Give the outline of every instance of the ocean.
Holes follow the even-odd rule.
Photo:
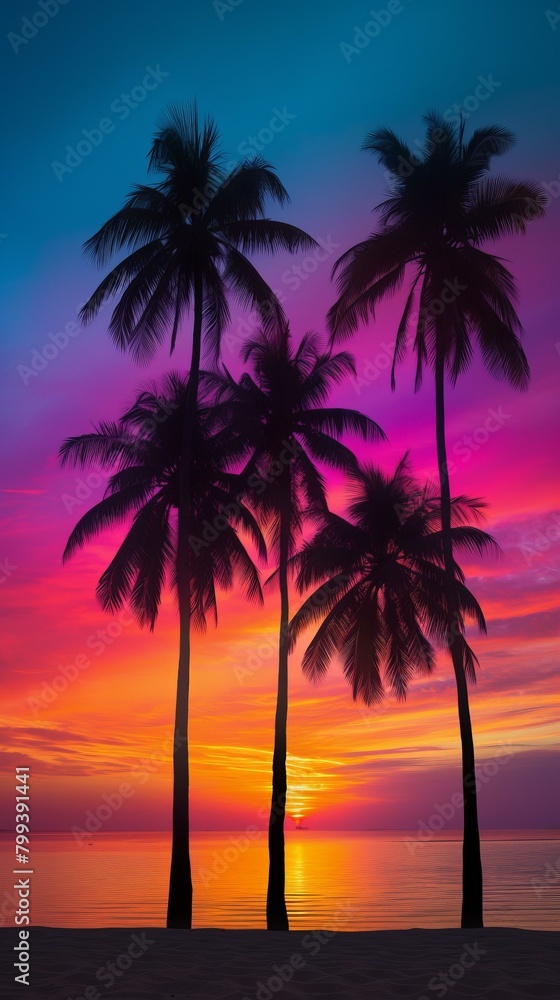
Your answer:
[[[422,842],[415,831],[321,831],[292,829],[286,833],[287,902],[291,929],[343,928],[347,930],[454,927],[459,926],[461,863],[460,833],[447,831]],[[31,924],[61,927],[104,927],[163,926],[165,918],[170,842],[169,833],[118,833],[91,834],[79,844],[70,834],[34,834],[31,846]],[[505,831],[485,831],[482,846],[485,883],[485,921],[487,926],[514,926],[537,929],[560,929],[560,831]],[[194,927],[263,928],[267,877],[266,832],[250,830],[242,833],[218,831],[192,833],[191,850],[194,890]],[[14,845],[14,834],[0,834],[0,925],[13,926]]]

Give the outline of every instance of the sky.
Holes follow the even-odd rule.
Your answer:
[[[308,253],[256,261],[273,288],[282,293],[295,339],[311,328],[324,333],[324,317],[335,296],[329,273],[337,256],[374,229],[373,207],[388,194],[382,169],[359,147],[367,131],[388,124],[413,147],[423,135],[422,115],[432,108],[455,116],[462,107],[468,130],[495,122],[514,130],[519,142],[497,170],[537,181],[550,198],[546,218],[530,224],[527,235],[496,244],[517,278],[532,382],[523,395],[485,374],[478,358],[449,396],[447,434],[454,491],[486,498],[488,527],[503,548],[499,560],[462,560],[468,579],[486,614],[489,636],[473,640],[482,665],[470,698],[480,769],[480,813],[483,828],[560,828],[558,691],[560,540],[557,457],[560,342],[555,305],[557,282],[554,236],[560,205],[560,154],[551,111],[558,106],[560,29],[541,4],[406,0],[373,9],[361,2],[259,4],[256,0],[107,2],[14,0],[2,14],[6,149],[0,163],[5,201],[0,226],[3,283],[2,450],[0,590],[3,619],[0,756],[1,828],[11,827],[14,766],[31,766],[34,829],[70,830],[108,804],[102,829],[169,829],[171,744],[178,637],[173,598],[166,596],[154,634],[141,631],[126,615],[112,619],[95,602],[95,584],[118,544],[118,534],[102,536],[64,568],[60,557],[73,523],[104,493],[102,477],[60,468],[56,454],[65,436],[86,432],[95,420],[115,418],[147,376],[187,364],[190,343],[185,333],[171,363],[163,350],[147,372],[116,351],[106,333],[109,309],[85,330],[76,325],[77,312],[100,278],[81,245],[118,208],[133,183],[146,181],[146,156],[156,123],[166,105],[193,100],[219,123],[224,151],[238,162],[255,139],[291,194],[291,204],[274,215],[299,225],[323,243],[322,260]],[[354,704],[337,664],[317,689],[300,676],[301,644],[290,661],[289,813],[316,828],[420,829],[460,789],[458,732],[452,671],[444,653],[432,678],[414,683],[404,705],[389,699],[375,710]],[[264,824],[268,807],[275,693],[276,593],[257,611],[234,592],[221,596],[219,626],[194,639],[191,694],[192,820],[195,829],[237,829]],[[332,402],[361,409],[381,424],[389,441],[357,452],[390,471],[407,448],[420,479],[436,474],[431,380],[415,396],[410,364],[399,369],[396,393],[390,393],[388,366],[399,303],[389,303],[347,345],[355,354],[358,379],[337,389]],[[238,369],[238,350],[251,318],[234,307],[222,359]],[[330,477],[331,501],[338,510],[344,505],[343,484]],[[448,826],[461,825],[455,809]]]

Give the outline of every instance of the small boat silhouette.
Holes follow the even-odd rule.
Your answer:
[[[301,821],[297,821],[295,825],[295,829],[298,830],[305,830],[310,829],[306,826],[302,825]]]

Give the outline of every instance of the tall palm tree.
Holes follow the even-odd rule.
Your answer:
[[[375,422],[357,411],[325,406],[330,389],[355,370],[353,360],[347,352],[332,354],[323,350],[317,334],[307,333],[296,348],[284,323],[272,333],[263,330],[244,344],[241,354],[251,368],[237,382],[225,368],[218,375],[209,375],[210,384],[217,392],[217,404],[232,420],[245,441],[250,454],[241,474],[249,504],[255,508],[268,535],[278,568],[276,575],[280,592],[279,659],[272,771],[272,800],[268,835],[269,869],[266,910],[268,930],[287,930],[289,926],[285,897],[285,863],[284,830],[287,788],[286,756],[287,752],[289,605],[288,584],[288,566],[306,522],[321,521],[327,513],[325,480],[316,464],[321,462],[345,470],[355,468],[355,456],[338,438],[346,433],[354,433],[369,441],[383,439],[384,434]]]
[[[440,598],[445,571],[440,497],[432,484],[420,485],[411,474],[406,454],[391,476],[371,466],[359,467],[349,473],[350,501],[345,517],[330,512],[323,525],[292,559],[299,593],[320,586],[309,595],[290,622],[290,648],[313,620],[321,623],[306,649],[302,663],[304,673],[315,682],[324,676],[332,660],[339,656],[354,697],[370,704],[381,701],[387,688],[402,700],[414,675],[431,673],[434,665],[434,643],[445,644],[447,632],[447,614]],[[452,536],[455,546],[476,554],[499,550],[491,536],[468,522],[481,513],[482,503],[460,496],[451,500]],[[460,567],[455,563],[454,570],[460,611],[474,620],[482,632],[487,630],[480,605],[466,587]],[[465,641],[465,654],[474,666],[475,657]]]
[[[255,308],[267,325],[284,319],[279,300],[246,255],[253,252],[295,251],[316,246],[315,241],[297,227],[265,217],[266,199],[271,198],[283,206],[290,198],[271,166],[259,156],[245,161],[228,173],[220,152],[218,131],[211,119],[200,124],[195,104],[190,108],[171,107],[164,116],[149,153],[149,170],[163,178],[153,185],[135,185],[125,204],[84,246],[98,264],[103,265],[116,253],[126,248],[129,254],[114,266],[82,309],[83,321],[91,321],[106,300],[120,294],[108,328],[116,345],[142,362],[149,359],[159,344],[168,339],[172,353],[187,312],[193,317],[189,388],[184,414],[183,441],[180,464],[178,593],[182,640],[177,691],[177,726],[185,735],[188,720],[190,606],[189,467],[203,341],[213,359],[218,359],[221,336],[230,319],[228,300],[230,294],[244,307]],[[181,746],[174,753],[173,840],[167,926],[188,928],[191,924],[192,884],[186,848],[189,832],[187,759]]]
[[[64,554],[65,561],[99,533],[120,523],[131,523],[128,532],[98,583],[97,594],[104,610],[115,612],[128,602],[140,625],[154,628],[165,583],[170,582],[176,591],[185,580],[178,542],[184,414],[189,392],[188,379],[173,372],[145,389],[118,422],[103,422],[90,433],[66,439],[60,451],[63,465],[97,466],[111,471],[104,497],[81,518],[70,535]],[[240,527],[250,537],[260,557],[267,556],[264,540],[255,518],[240,498],[232,502],[232,479],[225,466],[244,452],[232,427],[217,427],[210,402],[204,397],[198,403],[191,449],[190,492],[188,584],[189,618],[180,617],[180,669],[189,666],[191,629],[205,630],[208,614],[217,621],[216,588],[230,589],[236,581],[251,602],[262,602],[259,575],[235,528]],[[184,709],[187,701],[184,674],[181,675],[175,725],[174,756],[179,748],[185,759],[188,774],[188,734]],[[219,544],[204,543],[208,524],[219,526]],[[180,916],[190,923],[192,896],[184,895]],[[182,854],[190,876],[189,838],[181,842]]]
[[[444,593],[448,619],[448,643],[456,680],[461,741],[464,812],[462,927],[483,926],[483,895],[476,785],[473,780],[475,757],[467,682],[475,679],[471,660],[464,658],[463,623],[453,571],[450,492],[445,435],[445,377],[453,384],[470,364],[477,343],[488,371],[521,390],[528,385],[529,367],[520,342],[522,327],[515,308],[516,292],[514,278],[498,257],[480,248],[486,241],[526,231],[527,223],[543,214],[543,196],[536,184],[489,175],[492,157],[506,153],[514,143],[513,133],[496,125],[475,130],[467,142],[462,121],[456,128],[432,112],[425,119],[427,128],[424,152],[418,157],[390,130],[384,127],[368,135],[362,148],[373,153],[392,176],[392,195],[378,206],[379,227],[371,236],[345,253],[335,264],[340,296],[328,315],[333,339],[343,339],[374,315],[376,304],[399,291],[408,279],[408,293],[396,336],[391,382],[395,388],[395,366],[406,354],[409,331],[413,328],[417,388],[427,364],[434,374],[437,453],[440,483],[445,570]]]

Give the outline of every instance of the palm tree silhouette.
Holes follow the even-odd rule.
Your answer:
[[[347,352],[332,354],[323,350],[317,333],[307,333],[296,348],[287,327],[284,323],[272,333],[262,330],[244,344],[241,351],[243,361],[250,363],[251,373],[244,373],[237,382],[224,367],[221,373],[204,376],[217,394],[218,411],[222,408],[224,421],[232,419],[251,454],[241,474],[249,502],[257,512],[278,566],[276,574],[280,593],[279,659],[272,773],[272,796],[268,837],[269,851],[269,872],[266,910],[268,930],[289,930],[285,895],[285,865],[284,828],[287,786],[286,756],[287,748],[289,610],[288,569],[290,557],[294,554],[305,523],[322,521],[327,512],[324,478],[317,466],[318,461],[347,471],[356,465],[354,454],[337,439],[345,433],[354,433],[369,441],[381,440],[385,435],[373,420],[354,410],[324,406],[331,388],[347,375],[355,372],[353,360]]]
[[[162,342],[169,338],[172,353],[186,313],[193,315],[192,346],[181,453],[178,531],[178,593],[182,643],[180,649],[177,695],[177,726],[185,733],[188,719],[190,606],[189,469],[203,343],[215,361],[219,355],[221,336],[230,319],[228,295],[233,295],[241,306],[256,309],[266,326],[284,320],[279,300],[245,254],[305,249],[316,246],[315,241],[297,227],[264,217],[267,197],[283,206],[290,198],[271,166],[259,156],[245,161],[226,174],[216,125],[209,119],[200,125],[196,105],[186,108],[172,106],[164,116],[149,153],[149,170],[164,177],[155,185],[135,185],[124,206],[84,245],[100,266],[125,247],[131,252],[112,269],[82,309],[81,317],[88,323],[107,299],[120,294],[109,324],[109,334],[120,349],[128,351],[139,361],[147,361]],[[192,879],[185,847],[189,834],[188,792],[189,786],[188,762],[182,746],[174,751],[173,836],[167,926],[190,927],[192,916]]]
[[[124,539],[98,583],[97,595],[104,610],[115,612],[128,602],[140,625],[154,629],[166,580],[177,590],[184,575],[178,544],[184,414],[189,392],[188,378],[173,372],[142,391],[131,408],[116,422],[101,423],[90,433],[66,439],[60,452],[63,465],[92,465],[112,471],[104,497],[81,518],[70,535],[64,554],[65,561],[102,531],[122,522],[132,522]],[[232,495],[233,477],[227,472],[226,464],[243,454],[244,445],[231,427],[218,427],[209,398],[202,396],[197,407],[191,450],[188,577],[189,618],[180,617],[180,649],[189,667],[191,628],[204,631],[209,614],[217,622],[217,587],[227,591],[236,583],[252,602],[263,602],[259,575],[235,528],[244,529],[262,559],[266,557],[266,546],[258,524],[241,497]],[[174,756],[180,748],[188,767],[188,730],[184,710],[187,700],[184,672],[181,676],[175,724]],[[207,525],[215,525],[220,539],[215,545],[205,542]],[[190,873],[189,838],[178,843]]]
[[[333,658],[340,657],[355,700],[360,699],[367,705],[381,701],[387,688],[400,700],[404,699],[413,676],[431,673],[434,665],[434,643],[446,643],[448,620],[440,597],[445,572],[444,566],[441,500],[432,484],[421,485],[413,478],[406,454],[391,476],[371,466],[359,467],[349,473],[350,500],[346,518],[330,512],[323,525],[292,559],[299,593],[314,588],[290,622],[290,649],[311,622],[321,622],[301,661],[304,673],[315,682],[323,678]],[[481,515],[482,502],[459,496],[451,500],[452,537],[455,546],[476,554],[499,550],[492,537],[468,521]],[[478,602],[466,587],[461,569],[455,562],[455,580],[461,613],[473,618],[481,631],[486,631],[484,617]],[[474,655],[463,638],[466,656],[474,662]],[[325,599],[316,600],[320,591]]]
[[[515,309],[516,291],[514,278],[498,257],[480,249],[484,242],[514,233],[524,233],[528,222],[543,215],[543,196],[536,184],[488,176],[492,157],[506,153],[515,141],[511,132],[495,125],[476,130],[466,143],[463,122],[455,128],[433,112],[426,116],[427,131],[423,154],[417,157],[390,129],[382,128],[367,135],[363,148],[375,154],[392,178],[392,195],[378,206],[380,225],[378,231],[346,252],[335,264],[340,296],[328,315],[333,340],[349,336],[359,325],[374,316],[377,303],[400,290],[409,275],[410,286],[396,335],[391,382],[395,388],[395,364],[405,356],[410,328],[414,327],[417,388],[426,365],[435,373],[436,438],[441,498],[445,573],[443,589],[448,617],[448,643],[456,679],[461,740],[464,813],[462,927],[483,926],[483,895],[476,785],[473,780],[475,757],[467,682],[476,680],[471,659],[464,659],[463,622],[453,570],[450,493],[445,436],[445,378],[453,385],[471,362],[475,340],[488,370],[520,390],[528,385],[529,367],[519,339],[523,329]]]

